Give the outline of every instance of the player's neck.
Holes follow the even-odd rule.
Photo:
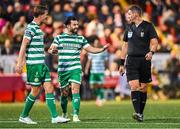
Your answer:
[[[40,25],[40,20],[38,18],[34,18],[33,20],[36,24]]]
[[[69,35],[71,35],[76,34],[68,30],[64,32],[68,34]]]
[[[73,33],[69,31],[65,32],[70,35],[74,34]]]

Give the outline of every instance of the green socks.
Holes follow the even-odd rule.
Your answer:
[[[73,111],[73,115],[79,115],[80,101],[80,97],[79,93],[75,93],[77,94],[72,94],[72,99]]]
[[[53,94],[46,94],[46,103],[50,111],[52,118],[54,118],[58,116],[56,109],[55,103],[54,96]],[[21,115],[23,117],[27,117],[28,116],[31,109],[35,101],[35,97],[30,94],[29,95],[26,99],[26,101],[25,106]]]
[[[100,99],[103,100],[104,98],[104,89],[102,88],[100,88]]]
[[[22,113],[21,116],[22,117],[27,117],[28,116],[31,109],[34,103],[36,98],[30,94],[29,94],[27,98],[26,97],[26,102]]]
[[[63,113],[67,113],[67,109],[68,101],[68,97],[66,96],[61,96],[60,98],[62,111]]]
[[[100,100],[104,99],[104,89],[102,88],[97,88],[96,87],[95,92],[96,97],[100,99]]]
[[[99,88],[95,88],[95,91],[94,91],[97,98],[100,98],[100,89]]]
[[[46,103],[48,107],[51,114],[52,119],[53,118],[56,118],[58,115],[57,110],[56,112],[56,108],[54,96],[52,93],[48,93],[47,95],[46,93]]]

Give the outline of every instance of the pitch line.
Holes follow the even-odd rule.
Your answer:
[[[110,121],[112,122],[108,121],[110,122],[106,121],[103,122],[102,120],[102,122],[98,121],[100,122],[95,122],[91,121],[93,122],[82,121],[81,123],[84,124],[85,123],[92,124],[90,123],[99,124],[104,124],[102,123],[107,124],[105,123],[109,124],[107,123],[121,124],[127,124],[134,125],[135,123],[135,125],[139,124],[137,125],[144,124],[159,125],[180,125],[180,123],[171,123],[173,122],[169,123],[165,123],[153,122],[154,123],[148,122],[150,123],[142,122],[116,122]],[[0,119],[0,123],[21,123],[18,121],[1,121]],[[36,121],[39,123],[43,123],[46,121]],[[67,122],[70,123],[74,123],[72,122]],[[49,122],[50,124],[50,121]]]

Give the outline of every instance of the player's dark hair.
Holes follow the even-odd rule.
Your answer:
[[[34,12],[33,10],[34,14],[34,18],[35,16],[36,18],[40,16],[41,15],[43,15],[47,10],[48,12],[48,8],[46,6],[38,5],[34,7]]]
[[[64,23],[66,26],[70,24],[72,20],[73,21],[77,21],[77,18],[73,16],[68,16],[70,17],[67,17]]]
[[[142,15],[142,11],[141,7],[140,7],[137,5],[133,5],[128,9],[131,10],[133,12],[135,12],[139,14],[140,17]]]

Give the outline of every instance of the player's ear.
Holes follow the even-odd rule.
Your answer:
[[[66,27],[69,28],[70,24],[67,24]]]

